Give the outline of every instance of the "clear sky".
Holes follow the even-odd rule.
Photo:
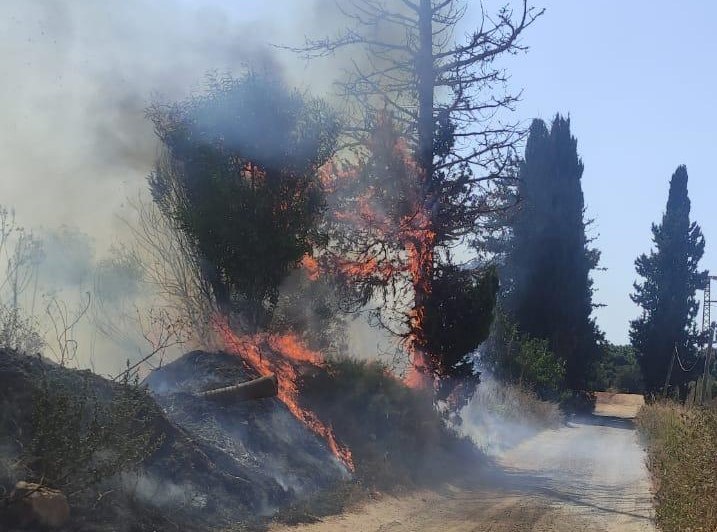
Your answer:
[[[717,2],[698,0],[679,2],[647,0],[615,1],[545,0],[546,13],[527,34],[524,42],[532,47],[528,54],[512,62],[513,85],[525,88],[519,115],[549,119],[557,112],[570,115],[572,128],[585,166],[583,186],[588,216],[595,219],[594,232],[606,271],[596,273],[597,301],[608,305],[597,311],[598,323],[612,342],[627,342],[628,322],[640,312],[628,297],[635,277],[633,259],[650,248],[650,223],[660,220],[665,207],[670,176],[679,164],[687,164],[693,218],[702,226],[708,246],[701,266],[717,271],[717,175],[713,151],[716,147],[717,103],[715,99],[717,36],[713,25],[717,17]]]
[[[154,135],[143,113],[155,93],[176,100],[198,86],[207,70],[236,71],[247,61],[277,53],[265,43],[298,43],[306,35],[332,33],[340,23],[331,0],[124,0],[118,3],[83,0],[1,0],[0,5],[0,56],[4,65],[0,91],[0,204],[16,207],[20,221],[29,227],[72,224],[94,236],[100,253],[118,239],[125,200],[143,186],[155,156]],[[598,323],[612,342],[627,342],[628,323],[639,311],[629,300],[636,256],[650,248],[650,224],[660,219],[666,202],[669,179],[678,164],[687,164],[694,219],[701,224],[708,243],[703,267],[716,269],[717,221],[712,204],[717,201],[712,160],[717,112],[714,100],[717,2],[702,0],[675,2],[648,0],[535,0],[547,11],[523,37],[531,51],[507,61],[513,87],[525,89],[516,115],[527,124],[534,116],[548,120],[557,112],[569,114],[585,166],[583,185],[589,217],[596,220],[592,230],[606,271],[596,273],[597,301],[608,306],[597,311]],[[327,88],[331,73],[295,62],[288,68],[291,79],[301,79],[313,91]],[[476,1],[471,0],[464,30],[476,24]],[[487,0],[488,13],[500,1]]]

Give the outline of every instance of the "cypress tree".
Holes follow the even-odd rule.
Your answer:
[[[667,206],[660,225],[652,224],[654,249],[648,254],[641,254],[635,261],[637,274],[643,278],[643,282],[634,284],[635,291],[630,298],[642,308],[642,315],[631,323],[630,337],[643,373],[647,392],[657,392],[663,387],[672,355],[676,347],[685,370],[694,365],[699,337],[694,321],[699,309],[695,291],[705,285],[707,272],[698,270],[698,264],[704,252],[705,241],[700,228],[695,222],[690,222],[690,202],[687,189],[688,177],[686,166],[678,166],[671,179]],[[671,382],[679,385],[689,380],[690,374],[676,367]]]
[[[531,126],[524,159],[521,164],[518,191],[520,206],[513,222],[512,233],[503,274],[505,307],[521,331],[533,337],[548,340],[551,349],[566,365],[566,385],[573,389],[585,389],[593,374],[595,360],[599,354],[598,343],[600,334],[591,315],[593,290],[590,273],[598,264],[599,252],[589,247],[590,241],[585,235],[584,200],[581,185],[583,166],[577,152],[577,142],[570,132],[570,120],[556,115],[549,131],[543,120],[535,120]]]

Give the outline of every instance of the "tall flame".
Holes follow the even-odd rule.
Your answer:
[[[350,449],[338,442],[331,428],[323,423],[313,412],[302,407],[299,403],[299,391],[298,387],[299,373],[297,366],[304,364],[320,366],[324,363],[320,354],[310,350],[293,334],[275,335],[262,334],[239,336],[233,332],[224,318],[216,317],[214,321],[215,327],[222,338],[227,350],[239,356],[260,374],[274,373],[278,379],[278,396],[294,416],[317,435],[325,440],[331,451],[350,471],[354,472],[354,465]],[[268,350],[262,352],[262,346],[268,346]]]
[[[411,363],[404,382],[412,387],[429,387],[432,383],[432,369],[435,365],[426,349],[427,343],[423,326],[426,300],[431,291],[436,235],[424,188],[423,170],[418,165],[406,140],[386,133],[391,130],[390,117],[383,117],[379,122],[374,148],[381,150],[389,147],[389,154],[382,150],[383,156],[391,160],[384,167],[390,174],[371,180],[357,192],[355,186],[366,168],[360,164],[340,166],[332,163],[323,166],[320,172],[326,190],[337,193],[340,199],[344,188],[350,200],[341,204],[331,215],[335,221],[363,235],[366,241],[338,257],[333,257],[330,267],[355,280],[380,285],[386,285],[399,278],[413,289],[413,303],[405,312],[405,344]],[[382,181],[399,190],[387,201],[380,188]],[[309,276],[316,270],[306,267]]]

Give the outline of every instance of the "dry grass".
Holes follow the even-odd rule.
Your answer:
[[[540,400],[535,392],[520,386],[501,382],[489,377],[484,377],[478,387],[476,393],[470,403],[461,411],[462,425],[462,432],[466,434],[482,449],[491,455],[509,448],[545,429],[558,428],[565,420],[557,403]]]
[[[663,531],[717,531],[717,405],[710,408],[687,408],[671,402],[649,404],[639,412],[637,424],[648,449],[648,465],[654,479],[656,490],[656,515],[658,524]]]

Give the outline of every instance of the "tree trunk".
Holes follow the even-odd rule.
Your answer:
[[[432,22],[433,9],[430,0],[421,0],[419,16],[419,47],[416,57],[416,63],[418,110],[417,134],[418,146],[417,161],[420,168],[424,173],[423,177],[424,183],[424,194],[429,194],[433,177],[433,147],[434,125],[433,113],[434,103],[434,89],[435,81],[433,47]]]
[[[416,56],[417,96],[418,101],[417,146],[416,160],[421,174],[417,177],[421,179],[419,204],[415,207],[426,216],[420,221],[427,226],[420,229],[423,237],[412,242],[419,260],[418,269],[413,280],[414,296],[414,314],[410,323],[414,346],[413,365],[419,371],[428,373],[429,377],[434,378],[437,368],[435,362],[426,351],[426,337],[422,325],[423,317],[431,289],[433,274],[433,240],[426,237],[435,230],[436,196],[433,184],[434,165],[433,159],[434,123],[433,113],[435,81],[432,26],[433,10],[431,0],[421,0],[419,14],[419,46]]]

